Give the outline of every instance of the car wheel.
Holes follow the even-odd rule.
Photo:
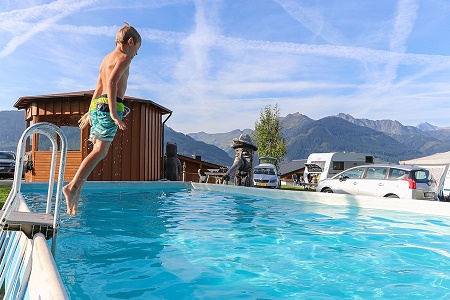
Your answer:
[[[400,198],[398,196],[394,194],[390,194],[390,195],[385,196],[388,198]]]
[[[326,188],[322,190],[322,192],[327,193],[333,193],[333,192],[330,188]]]

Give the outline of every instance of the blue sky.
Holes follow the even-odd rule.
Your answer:
[[[15,1],[1,0],[0,5],[0,110],[13,110],[18,97],[94,89],[100,63],[104,55],[113,49],[115,34],[125,21],[136,27],[143,37],[142,47],[132,63],[127,95],[151,100],[172,110],[173,114],[166,124],[175,130],[184,133],[204,131],[210,133],[225,132],[237,129],[253,128],[261,110],[267,105],[279,105],[281,116],[298,112],[315,119],[344,112],[358,118],[398,120],[405,125],[415,125],[425,121],[440,127],[450,126],[450,0],[206,0],[202,1],[174,0],[102,0],[60,1],[28,0]]]

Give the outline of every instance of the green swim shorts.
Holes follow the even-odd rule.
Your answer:
[[[112,142],[117,131],[118,127],[111,118],[109,110],[107,94],[103,94],[96,98],[91,102],[90,109],[90,117],[92,122],[92,126],[90,130],[90,135],[89,139],[92,143],[96,139],[103,141],[107,141]],[[117,112],[121,120],[123,116],[124,107],[122,98],[117,98],[116,101]]]

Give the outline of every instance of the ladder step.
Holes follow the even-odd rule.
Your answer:
[[[52,214],[24,212],[12,211],[9,215],[5,221],[4,230],[15,231],[21,231],[25,233],[27,237],[31,239],[37,233],[42,233],[48,239],[52,238],[54,229],[53,224],[54,217]],[[3,210],[0,210],[0,214],[3,214]]]

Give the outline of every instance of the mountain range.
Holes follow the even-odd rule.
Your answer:
[[[395,162],[428,155],[440,152],[450,151],[450,128],[440,128],[424,122],[415,126],[406,126],[397,121],[389,120],[380,120],[358,119],[348,114],[341,113],[337,115],[314,120],[297,112],[280,118],[283,129],[283,134],[288,143],[288,150],[283,163],[306,158],[313,152],[361,152],[370,154],[381,160],[389,162]],[[201,156],[202,160],[220,165],[229,166],[234,162],[234,150],[230,146],[232,139],[243,133],[252,134],[252,129],[241,130],[237,129],[226,133],[216,133],[212,134],[203,132],[184,134],[165,126],[165,142],[177,143],[178,153],[185,156]],[[0,124],[2,131],[0,138],[0,150],[16,151],[17,143],[25,127],[24,111],[0,111]]]
[[[284,136],[288,142],[288,150],[284,159],[284,163],[294,160],[307,158],[312,152],[361,152],[371,154],[383,161],[395,163],[399,161],[429,155],[440,152],[450,151],[450,129],[437,127],[425,122],[415,126],[406,126],[395,120],[378,120],[358,119],[348,114],[341,113],[337,115],[315,120],[299,113],[294,113],[281,118]],[[233,152],[229,150],[229,145],[233,137],[238,137],[240,133],[251,133],[251,130],[235,131],[227,133],[208,134],[203,132],[187,134],[195,139],[214,145],[226,151],[232,156]]]
[[[0,111],[0,127],[1,131],[0,138],[0,150],[16,151],[18,142],[22,134],[25,129],[25,111]]]

